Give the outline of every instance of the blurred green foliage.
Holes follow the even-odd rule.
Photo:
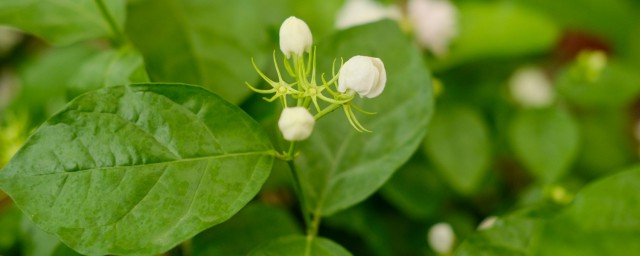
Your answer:
[[[408,20],[384,21],[339,31],[334,26],[335,17],[345,1],[246,0],[232,1],[160,0],[105,1],[110,18],[91,0],[6,0],[0,1],[0,24],[20,29],[19,36],[0,50],[0,169],[36,129],[77,96],[104,87],[140,82],[175,82],[201,85],[244,109],[266,129],[277,148],[283,148],[275,125],[279,110],[248,91],[243,83],[260,84],[250,64],[251,57],[270,76],[275,75],[269,58],[278,45],[278,25],[292,14],[308,22],[321,54],[346,59],[356,54],[382,57],[390,77],[384,96],[363,105],[379,114],[361,119],[375,132],[361,135],[349,130],[340,113],[319,123],[314,137],[303,144],[299,163],[305,172],[305,191],[312,200],[307,208],[320,209],[326,215],[312,249],[320,255],[436,255],[427,242],[428,229],[437,222],[447,222],[454,228],[456,255],[635,255],[640,253],[640,170],[637,166],[640,147],[640,34],[640,2],[633,0],[452,0],[457,9],[458,32],[445,56],[436,56],[417,46]],[[170,255],[252,254],[259,255],[296,253],[304,249],[303,223],[286,164],[276,163],[269,179],[255,199],[238,214],[166,253]],[[0,190],[0,255],[72,255],[74,251],[33,224]],[[554,99],[545,107],[527,107],[512,96],[512,75],[522,67],[537,67],[549,81]],[[382,5],[395,5],[406,14],[406,0],[383,0]],[[489,216],[497,216],[497,221],[489,228],[478,230],[478,225]],[[333,59],[320,60],[320,69],[329,74]],[[433,100],[431,77],[442,84]]]

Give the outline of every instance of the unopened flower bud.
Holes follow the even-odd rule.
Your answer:
[[[450,41],[458,35],[458,22],[457,20],[458,12],[455,6],[448,1],[444,0],[408,0],[407,8],[409,19],[415,30],[416,38],[420,45],[430,50],[437,56],[442,56],[447,53]]]
[[[519,69],[514,73],[509,82],[509,87],[511,94],[515,101],[526,107],[544,107],[550,105],[554,99],[554,95],[551,83],[542,70],[532,67],[525,67]]]
[[[307,139],[311,134],[313,130],[315,123],[315,119],[307,109],[303,107],[291,107],[283,109],[283,110],[279,119],[278,124],[279,128],[282,133],[284,138],[289,141],[299,141]]]
[[[494,226],[498,219],[496,216],[490,216],[486,218],[478,225],[477,230],[486,230],[491,228]]]
[[[292,55],[302,56],[305,51],[310,52],[313,40],[311,32],[307,24],[303,21],[293,16],[291,16],[285,20],[282,24],[280,28],[279,34],[280,38],[280,48],[284,55],[288,58]]]
[[[361,97],[374,98],[381,94],[385,87],[386,81],[386,73],[383,62],[378,58],[363,56],[355,56],[350,59],[341,67],[338,81],[339,85],[337,91],[344,92],[349,89],[358,93]]]
[[[371,0],[348,0],[337,14],[336,19],[336,26],[338,29],[342,29],[365,24],[388,18],[394,20],[400,20],[402,15],[399,9],[395,6],[390,6],[386,7],[378,2]]]
[[[455,235],[451,226],[447,223],[437,223],[431,227],[428,233],[428,240],[429,244],[434,251],[439,254],[446,254],[450,253],[453,248],[454,243],[455,239]]]

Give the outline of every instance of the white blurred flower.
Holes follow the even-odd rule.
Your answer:
[[[284,55],[288,58],[293,54],[298,56],[302,56],[305,51],[310,52],[313,41],[312,35],[310,30],[307,24],[303,21],[293,16],[291,16],[284,21],[281,26],[279,32],[280,48]]]
[[[1,26],[0,24],[0,56],[4,55],[13,49],[23,38],[23,34],[18,30],[14,28],[6,26]]]
[[[347,91],[349,89],[357,93],[362,97],[373,98],[381,94],[385,87],[386,81],[386,73],[384,65],[380,59],[366,56],[354,56],[346,62],[344,64],[341,68],[338,80],[338,91],[343,92]]]
[[[484,230],[489,229],[494,226],[498,219],[496,216],[490,216],[486,218],[478,225],[477,230]]]
[[[337,14],[336,19],[336,27],[339,29],[343,29],[355,26],[373,22],[387,18],[394,20],[400,20],[402,15],[398,7],[396,6],[388,6],[386,7],[379,3],[371,0],[348,0]]]
[[[282,133],[284,138],[289,141],[299,141],[307,139],[311,134],[313,130],[315,123],[315,119],[307,109],[303,107],[291,107],[283,109],[283,110],[279,119],[278,124],[279,128]]]
[[[637,141],[640,142],[640,120],[639,120],[637,121],[636,122],[634,131],[634,135]]]
[[[451,226],[447,223],[442,222],[436,224],[431,227],[428,233],[428,241],[430,246],[436,253],[441,254],[447,254],[452,251],[455,239],[455,235],[453,230]]]
[[[458,22],[457,20],[458,12],[455,6],[448,1],[444,0],[408,0],[407,9],[409,20],[414,28],[417,40],[422,46],[432,51],[436,56],[440,57],[446,55],[450,41],[458,34]]]
[[[554,99],[555,95],[550,81],[541,69],[534,67],[524,67],[515,71],[511,78],[510,77],[509,86],[510,92],[515,101],[526,107],[533,107],[535,108],[549,106]]]
[[[0,111],[2,111],[11,101],[15,96],[17,92],[18,88],[18,78],[15,73],[7,69],[0,69]]]

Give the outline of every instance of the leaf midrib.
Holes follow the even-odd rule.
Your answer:
[[[272,150],[266,150],[264,151],[258,151],[242,152],[225,154],[219,155],[215,155],[200,157],[178,159],[169,161],[158,162],[145,164],[140,164],[117,166],[111,166],[95,168],[82,169],[77,171],[69,172],[61,172],[47,173],[31,175],[19,175],[22,177],[32,177],[52,175],[57,175],[74,174],[83,173],[88,171],[103,170],[115,169],[120,168],[131,168],[147,166],[166,165],[188,162],[208,160],[217,159],[237,157],[256,155],[274,155],[276,151]]]

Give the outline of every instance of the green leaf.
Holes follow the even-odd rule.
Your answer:
[[[51,48],[27,60],[19,70],[19,74],[21,90],[17,97],[12,104],[12,108],[23,109],[29,109],[31,118],[35,118],[34,122],[38,125],[56,112],[61,110],[67,102],[67,89],[71,79],[82,66],[85,61],[99,52],[95,49],[84,45],[77,44],[72,46],[57,48]]]
[[[110,36],[114,34],[107,21],[103,17],[98,6],[94,0],[49,0],[45,1],[37,0],[2,0],[0,3],[0,24],[5,24],[13,26],[40,37],[55,45],[66,45],[83,40],[88,39]],[[103,0],[114,19],[119,27],[123,26],[125,18],[126,0]]]
[[[198,87],[174,84],[137,84],[125,87],[110,87],[82,95],[71,102],[65,109],[46,122],[27,142],[0,174],[0,186],[35,223],[46,231],[57,235],[66,244],[83,254],[158,254],[210,227],[226,220],[243,207],[258,191],[268,175],[273,161],[273,149],[261,127],[243,111],[218,96]]]
[[[86,92],[104,87],[119,85],[126,85],[132,83],[148,82],[148,78],[145,71],[142,56],[136,50],[129,46],[125,46],[120,49],[109,50],[95,55],[84,63],[71,79],[68,86],[71,94],[76,95]]]
[[[453,40],[449,53],[440,65],[447,66],[489,58],[509,58],[531,54],[540,53],[553,47],[557,40],[559,33],[558,27],[548,19],[536,12],[511,1],[496,1],[492,2],[467,2],[459,5],[460,29],[458,37]]]
[[[497,219],[493,226],[474,235],[465,240],[456,250],[455,255],[460,256],[472,255],[485,256],[501,256],[532,255],[531,253],[535,248],[535,244],[530,240],[538,234],[541,227],[541,221],[536,219],[526,218],[519,216],[507,216],[509,217]]]
[[[567,112],[559,108],[547,108],[549,109],[531,110],[523,110],[516,114],[509,127],[509,140],[516,157],[524,166],[528,171],[541,181],[548,183],[556,180],[564,175],[570,168],[577,154],[579,147],[579,133],[577,124]]]
[[[470,107],[458,106],[440,108],[436,113],[430,127],[430,131],[427,136],[424,143],[424,148],[427,155],[435,165],[440,173],[450,185],[460,193],[468,195],[477,190],[479,184],[484,177],[491,161],[491,148],[488,129],[481,115],[476,111]]]
[[[246,255],[253,249],[263,243],[271,240],[275,237],[281,237],[298,234],[301,234],[300,230],[292,216],[286,211],[277,207],[257,203],[248,205],[236,215],[226,222],[203,232],[192,239],[193,255]]]
[[[419,220],[426,220],[437,217],[446,196],[450,193],[443,181],[432,168],[428,167],[425,161],[417,157],[415,157],[397,171],[389,181],[385,184],[381,190],[382,196],[399,209],[412,218]]]
[[[341,109],[318,121],[311,137],[300,144],[301,155],[295,160],[301,170],[300,174],[308,208],[314,212],[329,215],[360,202],[380,188],[401,165],[406,162],[416,149],[425,134],[427,125],[433,111],[433,104],[429,76],[418,51],[404,36],[395,23],[390,21],[383,21],[342,31],[319,45],[318,56],[328,56],[319,67],[320,71],[331,72],[332,56],[346,60],[355,55],[367,55],[381,58],[385,66],[388,79],[385,91],[379,97],[372,99],[357,99],[354,103],[368,111],[377,112],[377,115],[358,115],[359,121],[373,133],[360,133],[350,126]]]
[[[334,242],[325,238],[317,237],[312,241],[311,246],[307,247],[307,238],[304,236],[290,236],[281,238],[265,243],[251,252],[249,256],[276,256],[274,255],[291,256],[307,255],[318,256],[347,256],[352,254]],[[309,252],[305,250],[309,248]]]
[[[640,167],[636,166],[625,171],[597,181],[584,188],[577,194],[573,203],[568,207],[556,218],[550,221],[541,235],[538,250],[538,255],[578,255],[582,256],[597,255],[635,255],[640,254],[640,212],[640,196]]]
[[[207,1],[183,0],[143,0],[130,4],[128,12],[127,33],[134,43],[144,56],[151,81],[192,83],[205,86],[233,103],[237,103],[244,99],[250,91],[245,84],[245,80],[251,83],[258,81],[258,74],[253,68],[250,61],[252,57],[265,61],[271,58],[258,58],[274,50],[268,32],[268,28],[278,29],[279,25],[271,25],[270,21],[278,17],[280,23],[287,15],[280,10],[280,5],[265,1],[247,0],[227,1],[223,0]]]
[[[637,161],[637,148],[634,141],[629,138],[629,117],[628,112],[617,108],[612,109],[602,109],[582,114],[579,121],[581,136],[581,146],[579,155],[576,161],[576,169],[582,173],[587,174],[591,177],[596,177],[616,171]]]

